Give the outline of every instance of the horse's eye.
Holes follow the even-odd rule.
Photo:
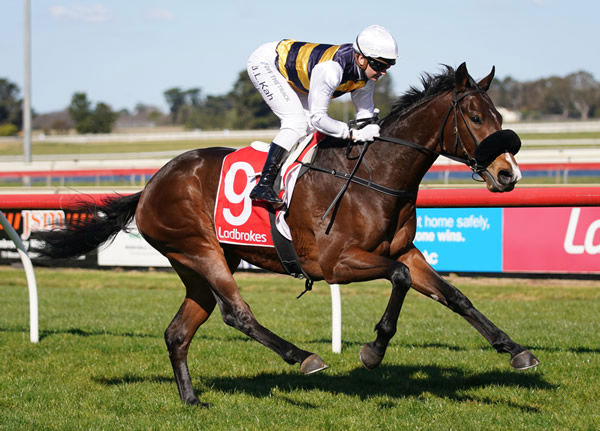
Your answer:
[[[481,124],[482,121],[480,116],[478,115],[473,115],[475,116],[471,116],[470,119],[473,123],[477,124]]]

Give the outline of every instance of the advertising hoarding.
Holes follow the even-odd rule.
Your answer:
[[[436,270],[446,272],[452,271],[459,272],[502,272],[502,208],[431,208],[431,209],[417,209],[417,233],[414,244],[423,253],[427,260]]]
[[[600,274],[600,207],[551,207],[547,208],[418,208],[417,213],[418,228],[415,244],[434,268],[440,272],[524,273]],[[169,267],[167,259],[154,250],[140,235],[132,222],[129,232],[120,232],[112,243],[94,252],[76,259],[61,261],[59,265],[97,266]],[[36,233],[43,230],[63,227],[69,221],[87,217],[85,213],[60,209],[12,209],[2,209],[7,219],[21,237],[26,248],[36,245]],[[20,261],[14,244],[0,227],[0,264],[6,264]]]

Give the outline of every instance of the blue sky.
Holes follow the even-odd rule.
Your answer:
[[[221,95],[229,91],[253,49],[264,42],[286,38],[333,44],[353,41],[357,33],[368,24],[380,24],[389,29],[398,41],[400,57],[391,74],[397,94],[418,83],[421,72],[439,72],[441,63],[456,66],[466,60],[470,72],[476,79],[485,76],[495,64],[497,76],[528,80],[586,70],[600,80],[599,30],[600,2],[593,0],[382,0],[370,2],[350,0],[261,1],[223,0],[218,1],[190,0],[31,0],[32,40],[32,104],[37,113],[42,113],[66,108],[74,91],[84,91],[93,102],[104,101],[116,109],[132,109],[139,101],[166,109],[162,91],[172,87],[190,88],[199,87],[204,95]],[[24,0],[0,0],[2,15],[0,30],[0,78],[7,78],[23,88],[23,40]]]

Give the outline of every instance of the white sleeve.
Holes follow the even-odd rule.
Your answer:
[[[373,96],[374,92],[375,82],[371,81],[368,81],[365,86],[352,92],[351,97],[356,109],[356,119],[369,118],[374,115],[374,103]]]
[[[341,82],[343,71],[341,67],[337,62],[331,61],[328,61],[318,64],[313,68],[310,81],[310,85],[308,97],[308,107],[311,125],[317,130],[327,135],[339,138],[349,138],[349,130],[348,125],[343,122],[335,120],[328,115],[328,110],[331,99],[336,89]]]

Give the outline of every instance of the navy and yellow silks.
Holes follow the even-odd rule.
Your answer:
[[[281,73],[295,90],[304,93],[308,93],[313,68],[319,63],[332,60],[340,64],[343,70],[342,81],[333,94],[334,98],[362,87],[366,84],[366,79],[354,62],[354,50],[352,44],[333,45],[299,42],[291,39],[281,40],[277,46],[276,66]]]

